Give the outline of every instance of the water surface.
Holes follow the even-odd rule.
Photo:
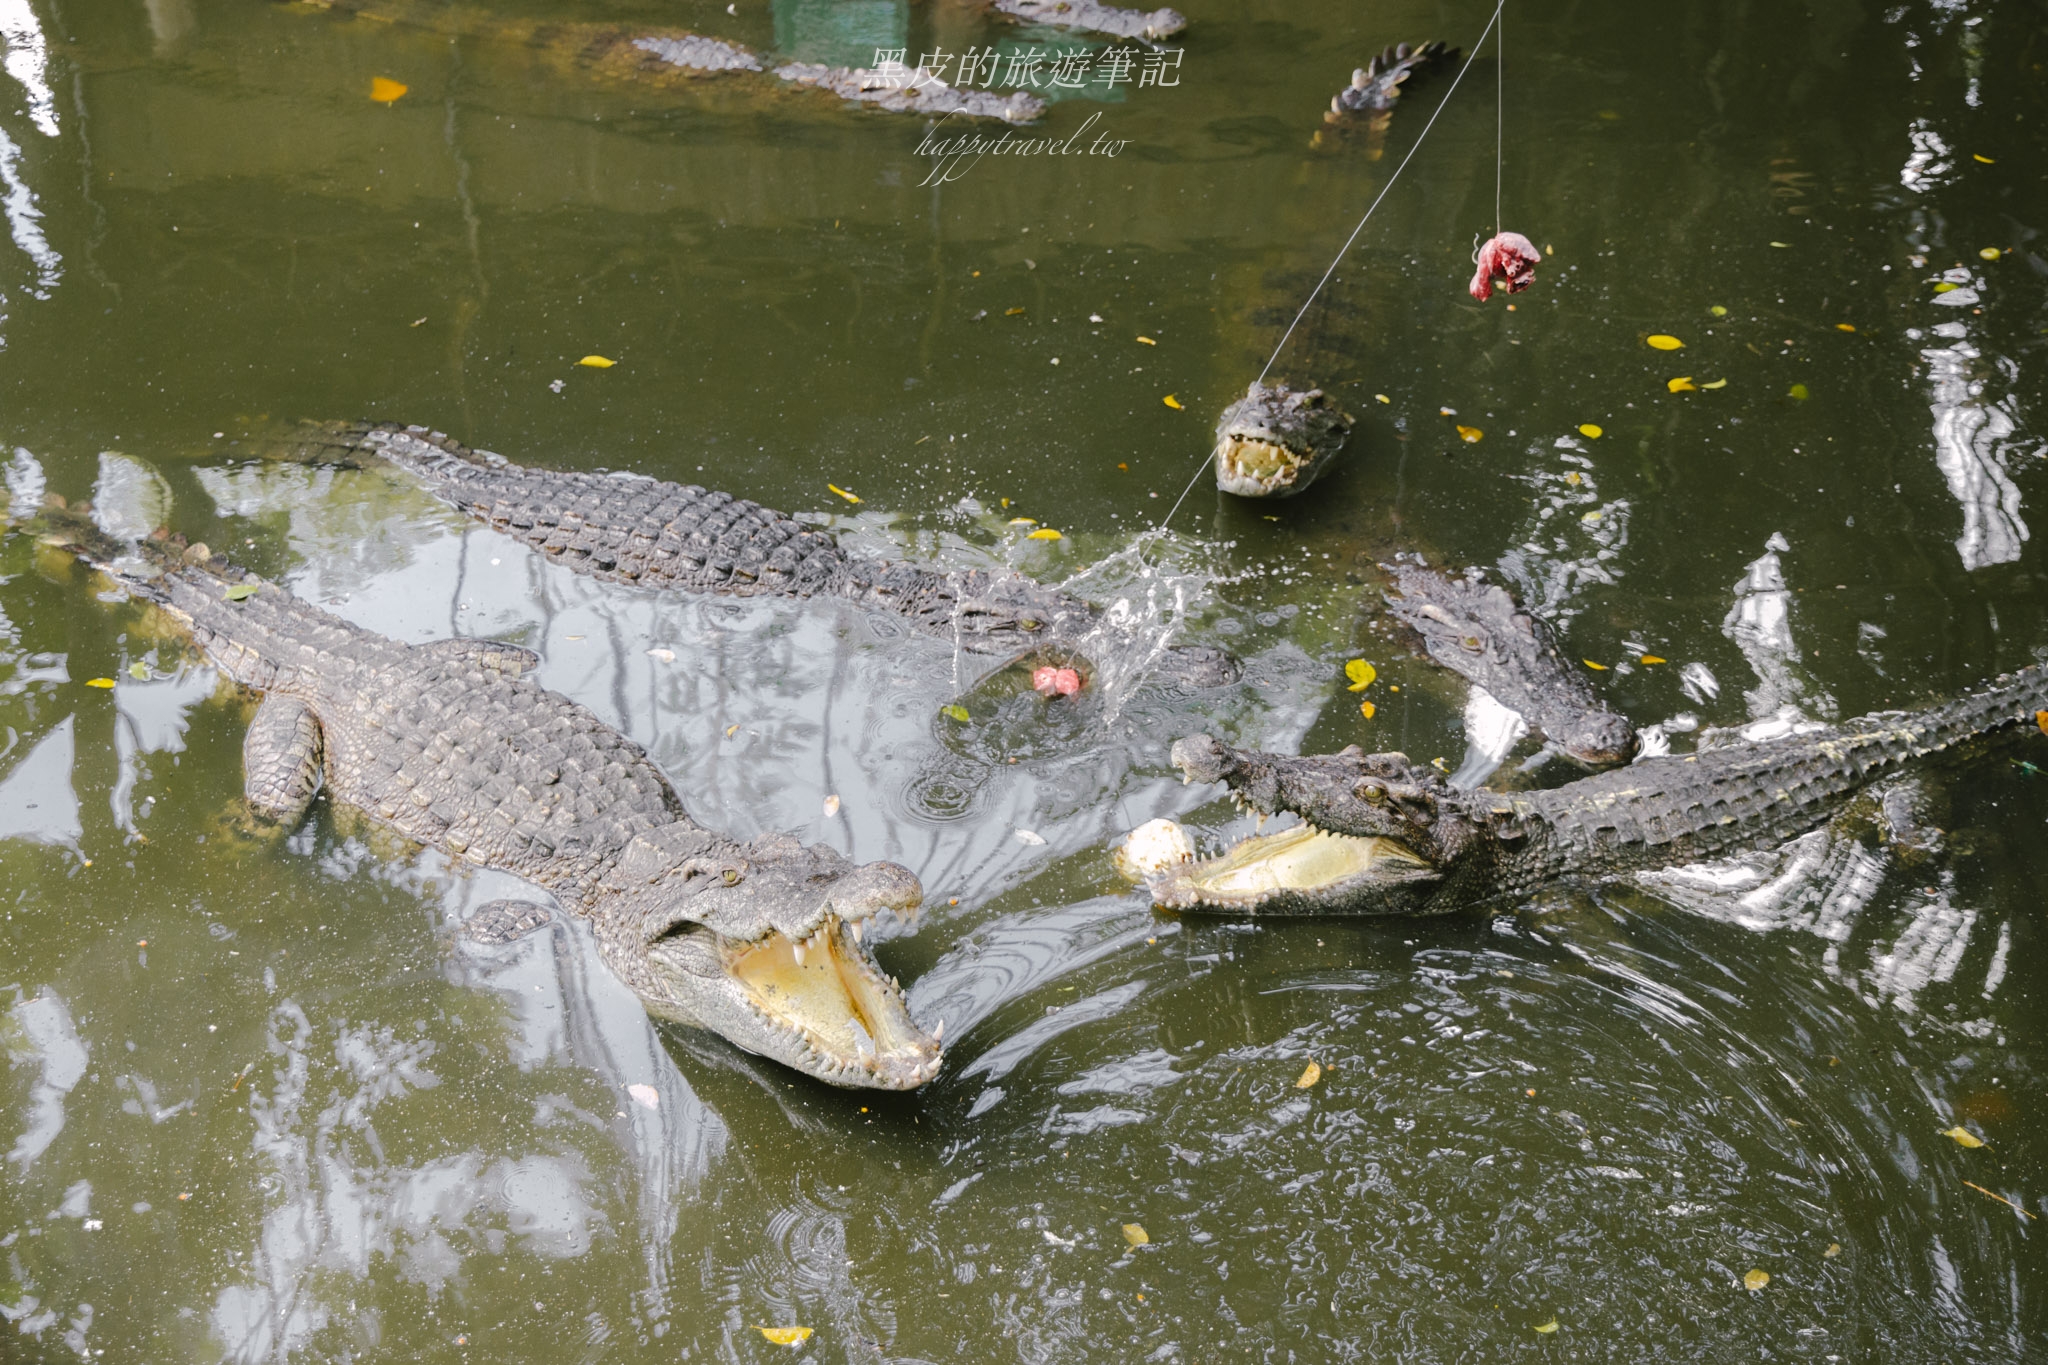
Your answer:
[[[1041,126],[1127,142],[1118,155],[994,158],[935,186],[919,122],[736,79],[657,89],[600,78],[502,29],[531,16],[683,26],[807,60],[865,60],[864,48],[1111,48],[896,0],[404,10],[389,24],[303,6],[0,0],[0,447],[14,504],[57,491],[138,532],[163,520],[400,639],[495,635],[541,651],[544,678],[649,748],[699,819],[743,837],[777,827],[917,870],[929,901],[880,951],[952,1044],[942,1077],[911,1097],[836,1092],[644,1016],[574,923],[492,950],[451,931],[515,882],[457,871],[324,805],[290,838],[252,838],[235,819],[244,706],[139,612],[15,534],[0,542],[1,1358],[223,1360],[1421,1361],[1523,1359],[2026,1360],[2048,1339],[2041,898],[2048,758],[2025,743],[1991,750],[1943,788],[1951,853],[1926,865],[1829,831],[1749,858],[1422,923],[1243,922],[1156,914],[1109,871],[1108,841],[1160,813],[1220,840],[1243,826],[1165,764],[1166,740],[1199,727],[1278,747],[1364,745],[1459,763],[1466,695],[1383,633],[1374,565],[1401,551],[1489,569],[1557,620],[1611,702],[1688,746],[1696,725],[1789,724],[1919,703],[2032,660],[2048,639],[2042,578],[2043,26],[2024,3],[1508,7],[1506,68],[1486,49],[1276,367],[1324,384],[1361,418],[1344,468],[1294,503],[1222,503],[1206,482],[1134,553],[1198,470],[1215,413],[1243,388],[1450,84],[1418,80],[1383,138],[1314,139],[1330,94],[1384,43],[1479,34],[1487,5],[1192,4],[1176,82],[1066,92]],[[522,460],[700,481],[814,517],[876,553],[1018,568],[1139,612],[1151,636],[1226,642],[1249,662],[1244,685],[1199,699],[1130,680],[1048,707],[949,648],[828,604],[679,600],[577,580],[385,475],[251,463],[253,441],[299,417],[420,421]],[[1495,228],[1496,76],[1505,95],[1501,215],[1547,252],[1533,291],[1481,307],[1462,292],[1474,240]],[[1341,675],[1353,656],[1379,667],[1369,721]],[[795,1353],[755,1329],[812,1327]]]

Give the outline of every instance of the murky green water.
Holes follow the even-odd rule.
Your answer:
[[[782,827],[918,871],[928,909],[881,953],[953,1044],[941,1079],[908,1098],[835,1092],[645,1018],[572,925],[500,950],[457,945],[450,926],[509,886],[386,842],[326,808],[288,841],[235,832],[242,709],[137,615],[12,535],[0,544],[0,1023],[10,1062],[0,1123],[0,1358],[146,1360],[2014,1360],[2048,1353],[2041,925],[2048,758],[2001,748],[1948,791],[1953,853],[1925,868],[1825,834],[1736,865],[1547,895],[1442,923],[1243,923],[1157,915],[1112,878],[1107,840],[1159,813],[1234,832],[1229,810],[1174,782],[1164,742],[1203,725],[1277,746],[1362,744],[1458,760],[1463,693],[1375,633],[1370,565],[1401,549],[1491,567],[1551,613],[1638,722],[1847,716],[1963,688],[2048,646],[2041,545],[2045,37],[2036,5],[1509,5],[1504,220],[1553,252],[1513,312],[1463,295],[1473,237],[1493,229],[1494,64],[1481,58],[1279,368],[1324,381],[1362,418],[1345,469],[1294,504],[1224,505],[1198,485],[1144,574],[1124,549],[1179,496],[1227,403],[1417,135],[1448,81],[1418,82],[1384,142],[1310,147],[1327,99],[1365,54],[1396,38],[1473,40],[1485,5],[1194,4],[1176,86],[1109,85],[1057,103],[1043,126],[1128,141],[1120,155],[994,159],[930,187],[921,122],[732,81],[673,91],[596,81],[538,48],[279,5],[6,0],[0,108],[0,429],[19,496],[47,487],[220,544],[353,619],[407,639],[497,634],[542,650],[545,678],[647,745],[700,819],[742,835]],[[1065,716],[978,693],[966,728],[939,715],[979,666],[829,605],[668,600],[573,579],[384,476],[241,464],[241,440],[299,416],[425,421],[516,458],[686,478],[824,517],[870,547],[1079,581],[1245,654],[1248,683],[1201,702],[1139,687]],[[579,14],[677,25],[807,57],[1062,43],[947,3],[695,1]],[[1382,670],[1366,722],[1339,669],[1361,653]],[[410,87],[388,108],[367,97],[375,75]],[[814,1328],[794,1353],[756,1327]]]

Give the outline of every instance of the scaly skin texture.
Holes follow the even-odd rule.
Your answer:
[[[1371,59],[1367,67],[1355,70],[1350,84],[1333,98],[1326,122],[1341,123],[1349,116],[1384,115],[1392,110],[1402,93],[1401,87],[1416,74],[1439,65],[1447,67],[1459,59],[1459,51],[1438,40],[1414,46],[1402,43],[1388,47]]]
[[[543,551],[558,563],[595,577],[659,588],[748,596],[838,597],[904,618],[924,632],[978,652],[1014,656],[1045,649],[1087,655],[1100,615],[1090,604],[1017,575],[974,570],[944,572],[850,555],[827,533],[753,502],[695,486],[618,475],[556,471],[519,465],[422,428],[390,425],[306,424],[267,452],[281,458],[348,464],[380,459],[405,470],[462,511]],[[1205,647],[1180,647],[1164,651],[1156,666],[1163,675],[1190,686],[1211,687],[1234,681],[1238,667],[1229,654]]]
[[[1418,768],[1400,754],[1365,755],[1356,751],[1300,758],[1233,749],[1208,736],[1192,736],[1174,745],[1173,758],[1189,781],[1223,781],[1240,800],[1264,813],[1291,810],[1319,829],[1346,835],[1393,838],[1437,868],[1437,881],[1409,885],[1394,908],[1375,888],[1334,887],[1317,910],[1342,913],[1347,899],[1376,913],[1442,913],[1499,896],[1516,896],[1559,878],[1608,875],[1675,865],[1773,845],[1827,823],[1870,785],[1975,736],[2031,723],[2048,704],[2048,669],[2036,666],[1919,714],[1878,713],[1820,733],[1724,745],[1693,754],[1659,756],[1549,790],[1511,793],[1454,791],[1431,768]]]
[[[501,15],[467,7],[410,0],[308,0],[315,7],[350,14],[374,22],[400,24],[453,35],[478,37],[523,48],[559,69],[589,79],[653,89],[676,89],[703,78],[734,73],[758,77],[770,69],[760,54],[732,42],[665,26],[566,22]],[[896,112],[990,118],[1021,124],[1044,113],[1044,101],[1026,92],[958,89],[927,78],[912,85],[910,72],[834,67],[808,63],[787,63],[773,69],[771,74],[785,84],[822,89],[842,98]],[[1136,15],[1136,11],[1112,11],[1119,15]]]
[[[1255,380],[1244,395],[1219,416],[1214,454],[1216,482],[1222,491],[1245,497],[1288,497],[1300,493],[1319,477],[1342,449],[1355,420],[1319,389],[1295,391],[1284,382],[1271,385]]]
[[[692,822],[667,780],[638,747],[576,703],[519,676],[531,656],[515,648],[467,640],[412,647],[338,619],[195,548],[161,540],[138,547],[152,574],[132,573],[134,548],[110,541],[82,518],[56,509],[44,515],[44,535],[112,573],[132,594],[158,605],[229,680],[262,696],[268,719],[252,727],[245,750],[251,802],[289,819],[301,816],[316,779],[303,766],[315,761],[331,795],[422,844],[460,860],[513,873],[546,888],[591,923],[605,961],[654,1015],[717,1030],[737,1045],[836,1084],[905,1090],[931,1079],[941,1060],[937,1041],[909,1023],[898,993],[858,944],[858,924],[883,909],[912,909],[922,896],[916,877],[893,863],[852,864],[834,850],[771,834],[744,845]],[[842,1027],[809,1028],[766,1010],[731,967],[751,948],[804,942],[873,979],[878,1006],[868,1046]]]
[[[1584,673],[1569,666],[1549,625],[1522,608],[1505,589],[1470,576],[1460,581],[1417,565],[1398,563],[1388,567],[1397,593],[1386,598],[1393,615],[1420,635],[1429,657],[1484,689],[1580,763],[1597,767],[1628,761],[1638,744],[1631,723],[1598,700]]]

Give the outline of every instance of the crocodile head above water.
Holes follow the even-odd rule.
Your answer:
[[[1176,741],[1171,756],[1187,783],[1225,782],[1240,805],[1266,815],[1291,810],[1305,822],[1278,833],[1243,838],[1218,857],[1198,860],[1173,854],[1125,861],[1132,874],[1141,876],[1161,906],[1289,915],[1430,913],[1448,865],[1464,847],[1468,831],[1447,800],[1452,794],[1432,768],[1417,769],[1400,754],[1365,755],[1353,748],[1336,755],[1290,758],[1233,749],[1205,734]]]
[[[1225,409],[1218,422],[1214,457],[1218,488],[1245,497],[1287,497],[1301,492],[1321,474],[1342,449],[1354,420],[1318,389],[1295,391],[1283,382],[1275,385],[1253,382],[1245,396]]]
[[[941,1063],[941,1030],[928,1034],[910,1019],[900,987],[876,963],[865,941],[876,915],[914,910],[923,896],[916,876],[892,862],[854,864],[827,845],[804,845],[790,835],[770,834],[743,845],[698,831],[657,830],[637,837],[604,882],[616,898],[593,911],[606,959],[655,1015],[712,1029],[741,1047],[837,1085],[909,1090],[933,1078]]]

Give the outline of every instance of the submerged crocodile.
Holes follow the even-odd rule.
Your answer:
[[[308,423],[264,450],[274,457],[321,463],[387,462],[414,476],[455,507],[540,550],[572,570],[608,580],[695,592],[840,598],[899,616],[922,631],[978,652],[1016,656],[1045,650],[1087,655],[1104,627],[1101,612],[1087,602],[1015,574],[979,570],[943,571],[849,555],[829,533],[730,494],[643,477],[525,467],[418,426]],[[1180,645],[1163,651],[1154,665],[1163,675],[1191,686],[1223,686],[1239,676],[1236,661],[1222,650]]]
[[[1250,385],[1245,396],[1226,408],[1218,420],[1213,458],[1216,483],[1222,491],[1245,497],[1289,497],[1301,492],[1320,476],[1342,449],[1355,420],[1319,389],[1295,391],[1284,382],[1272,385],[1257,380]]]
[[[1324,115],[1326,124],[1342,126],[1362,119],[1372,131],[1383,131],[1406,83],[1417,74],[1439,66],[1447,67],[1459,60],[1460,52],[1438,40],[1416,45],[1400,43],[1388,47],[1371,59],[1366,67],[1354,70],[1350,83],[1332,99],[1330,110]]]
[[[1470,574],[1460,581],[1417,564],[1398,562],[1388,567],[1396,591],[1386,599],[1393,616],[1418,634],[1429,656],[1484,690],[1539,731],[1568,756],[1590,767],[1628,762],[1638,747],[1634,728],[1626,718],[1606,707],[1595,695],[1583,673],[1568,667],[1549,624],[1520,606],[1506,590]]]
[[[790,60],[779,64],[741,44],[675,27],[526,18],[424,0],[306,0],[310,5],[371,20],[517,45],[558,66],[588,77],[648,88],[675,87],[703,77],[732,74],[770,76],[788,85],[818,89],[847,100],[895,112],[1003,119],[1017,124],[1043,115],[1047,102],[1021,89],[1005,93],[954,86],[932,73],[893,62],[862,69]],[[1098,4],[1091,0],[987,0],[981,7],[1020,22],[1055,25],[1154,42],[1184,29],[1186,20],[1171,8],[1145,11]]]
[[[1355,419],[1320,388],[1265,382],[1263,375],[1218,417],[1213,457],[1218,489],[1242,497],[1290,497],[1305,490],[1328,469],[1343,448]],[[1363,128],[1371,158],[1380,155],[1380,140],[1404,85],[1419,72],[1455,63],[1460,53],[1439,40],[1419,45],[1397,44],[1376,55],[1333,100],[1326,120],[1337,133]],[[1316,330],[1327,327],[1339,307],[1325,299],[1319,317],[1297,335],[1303,317],[1292,313],[1282,342],[1293,342],[1293,373],[1322,371],[1320,358],[1303,361],[1304,353],[1317,350]],[[1348,370],[1357,356],[1332,357],[1339,368]],[[1328,281],[1325,276],[1311,292],[1311,301]]]
[[[257,813],[288,826],[300,821],[323,779],[331,797],[456,860],[510,872],[546,888],[590,923],[604,960],[654,1016],[711,1029],[739,1046],[836,1085],[902,1090],[928,1082],[941,1066],[941,1027],[928,1034],[910,1019],[901,992],[862,943],[867,922],[881,911],[916,908],[922,888],[909,870],[886,861],[855,865],[835,850],[772,833],[743,844],[692,822],[670,784],[639,748],[578,704],[519,675],[538,659],[517,647],[463,638],[414,647],[340,620],[208,552],[167,538],[132,545],[111,540],[80,515],[52,508],[39,529],[169,616],[229,680],[262,697],[244,745],[245,795]],[[545,916],[497,906],[473,936],[497,941],[544,921]]]
[[[1205,734],[1175,743],[1172,758],[1188,782],[1223,782],[1237,800],[1263,814],[1294,811],[1305,823],[1288,831],[1243,839],[1220,857],[1140,867],[1158,904],[1178,908],[1286,914],[1422,915],[1448,912],[1566,878],[1604,876],[1677,865],[1773,845],[1826,824],[1872,785],[1976,736],[2035,722],[2048,704],[2048,667],[2033,666],[1921,713],[1875,713],[1823,731],[1754,742],[1736,741],[1690,754],[1652,757],[1552,789],[1509,793],[1454,790],[1437,773],[1396,753],[1291,757],[1232,748]]]

